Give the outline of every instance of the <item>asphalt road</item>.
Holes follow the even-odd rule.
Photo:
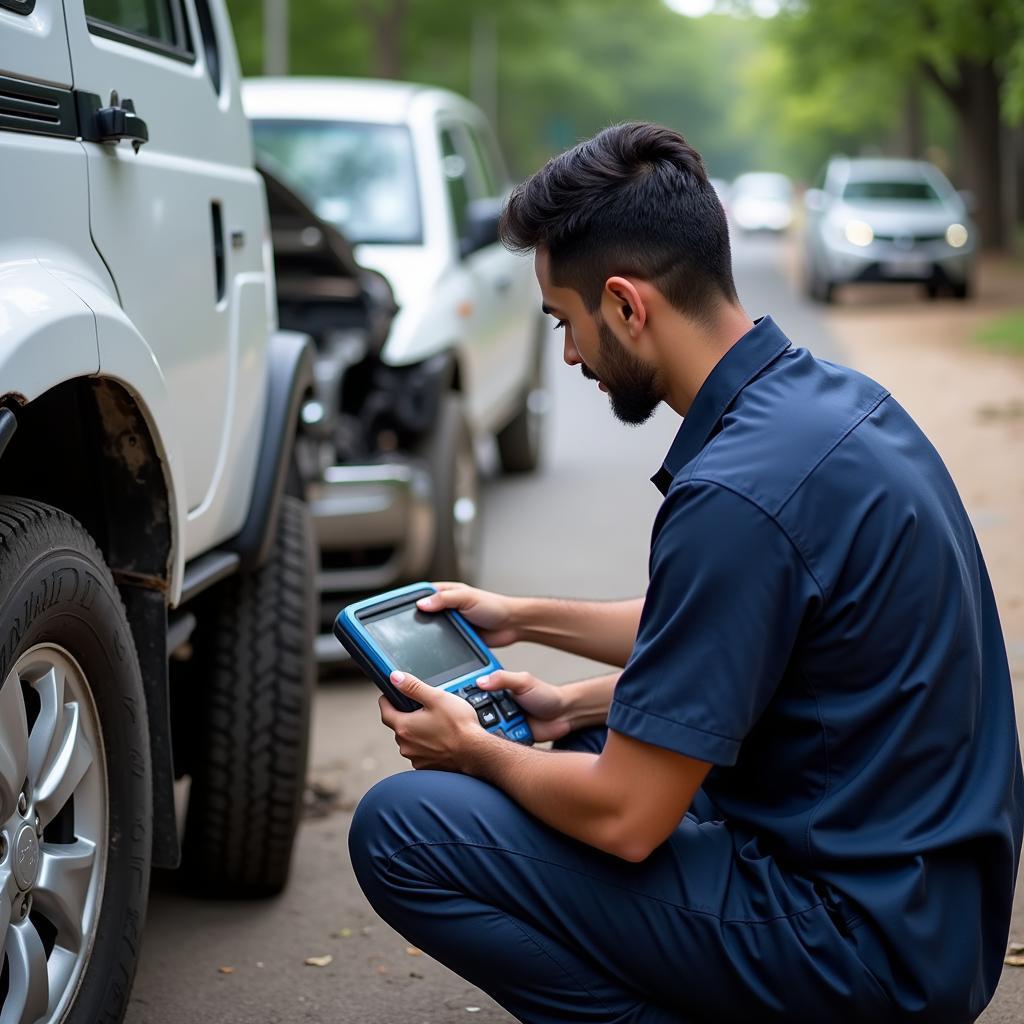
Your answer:
[[[406,768],[377,715],[376,692],[369,683],[346,677],[320,683],[316,700],[311,774],[323,794],[301,827],[291,884],[281,899],[257,904],[202,902],[179,895],[165,879],[157,882],[152,896],[139,973],[127,1020],[132,1024],[275,1024],[282,1021],[327,1024],[448,1024],[460,1021],[491,1024],[512,1019],[485,996],[415,950],[374,916],[351,875],[345,843],[351,810],[361,794],[378,779]],[[649,482],[678,427],[678,418],[664,408],[643,428],[627,428],[613,419],[597,386],[561,363],[559,339],[552,335],[548,369],[554,397],[544,471],[526,479],[489,478],[484,497],[485,536],[481,586],[509,593],[609,598],[640,594],[645,586],[649,528],[661,497]],[[793,294],[783,270],[781,247],[771,240],[757,239],[738,246],[736,265],[741,298],[752,317],[769,311],[794,341],[829,359],[842,359],[817,311]],[[502,662],[556,682],[582,677],[594,666],[569,656],[524,645],[502,651]],[[334,959],[324,968],[304,965],[305,957],[328,955]],[[986,1024],[1021,1018],[986,1015]]]

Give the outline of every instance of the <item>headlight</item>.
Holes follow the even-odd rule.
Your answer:
[[[953,223],[946,229],[945,236],[947,243],[952,247],[959,248],[966,244],[969,236],[968,232],[965,226],[959,223]]]
[[[874,233],[872,227],[866,222],[859,220],[849,220],[845,226],[844,233],[847,240],[850,244],[862,247],[870,245],[874,239]]]

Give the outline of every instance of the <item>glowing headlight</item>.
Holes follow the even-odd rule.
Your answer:
[[[851,220],[846,223],[844,231],[847,241],[853,245],[864,247],[870,245],[874,239],[874,233],[872,227],[866,222],[859,220]]]
[[[968,232],[965,226],[959,223],[953,223],[946,229],[945,236],[947,242],[951,247],[958,248],[966,244],[968,237]]]

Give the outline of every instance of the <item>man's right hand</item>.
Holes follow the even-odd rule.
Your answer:
[[[475,627],[486,644],[491,647],[502,647],[516,642],[522,638],[514,618],[518,599],[482,590],[457,582],[434,582],[434,586],[438,592],[417,601],[417,607],[424,612],[435,612],[447,609],[458,611],[465,619]]]
[[[475,683],[481,690],[492,691],[504,690],[511,694],[526,713],[535,739],[539,742],[558,739],[570,732],[573,724],[569,716],[569,703],[565,689],[540,680],[527,672],[510,671],[502,669],[478,678]]]

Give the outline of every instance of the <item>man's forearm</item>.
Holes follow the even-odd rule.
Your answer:
[[[611,665],[624,666],[630,654],[637,634],[643,598],[608,602],[567,600],[547,598],[522,598],[517,611],[517,629],[522,639],[552,647]]]
[[[463,771],[500,788],[528,812],[555,829],[592,846],[620,856],[619,822],[615,806],[596,773],[598,755],[579,752],[555,752],[519,746],[484,733],[467,752]]]
[[[621,673],[617,672],[565,684],[559,688],[566,702],[564,716],[570,723],[570,729],[575,730],[597,725],[603,725],[606,721],[615,685]]]

